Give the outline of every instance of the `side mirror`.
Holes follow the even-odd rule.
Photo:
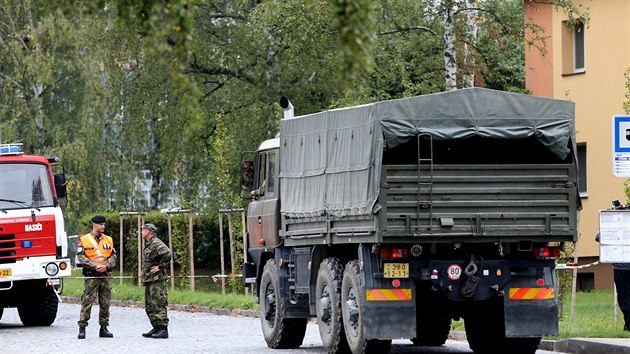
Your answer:
[[[58,173],[54,175],[54,181],[56,192],[58,198],[65,198],[66,196],[66,189],[67,183],[65,178],[65,174],[61,173]]]
[[[240,174],[240,184],[242,190],[251,191],[253,187],[253,179],[254,175],[253,162],[248,160],[241,161]]]

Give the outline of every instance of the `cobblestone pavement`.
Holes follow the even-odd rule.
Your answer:
[[[114,338],[98,338],[98,306],[93,306],[91,319],[86,331],[87,335],[85,340],[77,340],[78,328],[77,322],[80,310],[80,305],[64,303],[59,306],[57,318],[54,324],[48,327],[22,327],[16,308],[5,309],[0,324],[0,353],[40,354],[47,353],[86,353],[96,350],[100,353],[110,354],[119,353],[129,354],[134,353],[260,353],[279,353],[266,347],[260,331],[260,324],[258,318],[214,315],[208,313],[181,311],[169,311],[169,339],[160,339],[144,338],[140,335],[151,328],[143,308],[111,306],[109,330],[114,334]],[[316,326],[310,325],[308,338],[304,340],[304,347],[319,347],[313,352],[322,352]]]
[[[60,304],[56,321],[50,327],[23,327],[15,308],[5,309],[0,324],[0,354],[82,354],[94,351],[105,354],[162,353],[174,354],[183,353],[252,354],[291,354],[324,353],[316,323],[309,323],[303,344],[300,349],[284,350],[274,350],[267,347],[262,336],[259,319],[250,312],[247,316],[231,315],[219,315],[212,313],[177,310],[169,309],[169,339],[159,339],[143,338],[140,334],[149,330],[150,325],[143,308],[138,306],[111,306],[109,330],[114,334],[114,338],[98,338],[98,306],[93,306],[86,339],[82,340],[77,339],[80,305],[66,301]],[[395,340],[391,353],[402,354],[412,353],[435,354],[447,353],[456,354],[470,354],[467,341],[449,340],[445,346],[438,348],[425,348],[412,346],[410,340]],[[536,354],[554,353],[540,350]]]

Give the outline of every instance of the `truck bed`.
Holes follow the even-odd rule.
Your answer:
[[[534,240],[543,238],[547,241],[574,241],[577,234],[577,200],[575,168],[572,164],[445,164],[441,165],[383,165],[381,172],[381,187],[377,207],[381,208],[372,215],[345,217],[288,218],[284,215],[282,221],[286,245],[304,245],[329,243],[390,242],[452,242],[459,240],[469,242],[493,242],[500,239],[504,242]]]

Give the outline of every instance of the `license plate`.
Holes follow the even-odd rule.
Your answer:
[[[7,277],[12,275],[12,270],[10,269],[0,269],[0,277]]]
[[[384,263],[384,278],[409,278],[409,263]]]

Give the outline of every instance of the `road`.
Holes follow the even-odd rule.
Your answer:
[[[261,353],[290,354],[323,353],[323,349],[316,324],[309,324],[302,347],[294,350],[273,350],[267,347],[261,333],[259,319],[250,317],[239,317],[215,315],[203,312],[169,311],[170,324],[169,329],[170,339],[142,338],[141,333],[149,330],[150,326],[143,307],[112,307],[109,330],[114,334],[114,338],[99,338],[97,305],[92,308],[92,316],[85,341],[77,339],[78,328],[77,323],[80,307],[76,304],[64,303],[59,306],[58,317],[51,327],[23,327],[15,308],[5,309],[0,324],[0,354],[45,354],[49,353],[82,354],[95,350],[103,354],[162,353],[179,353],[256,354]],[[445,346],[437,348],[414,347],[409,340],[394,340],[391,353],[404,354],[420,353],[424,354],[443,353],[457,354],[472,353],[465,341],[448,341]],[[551,354],[556,352],[538,350],[537,354]]]

